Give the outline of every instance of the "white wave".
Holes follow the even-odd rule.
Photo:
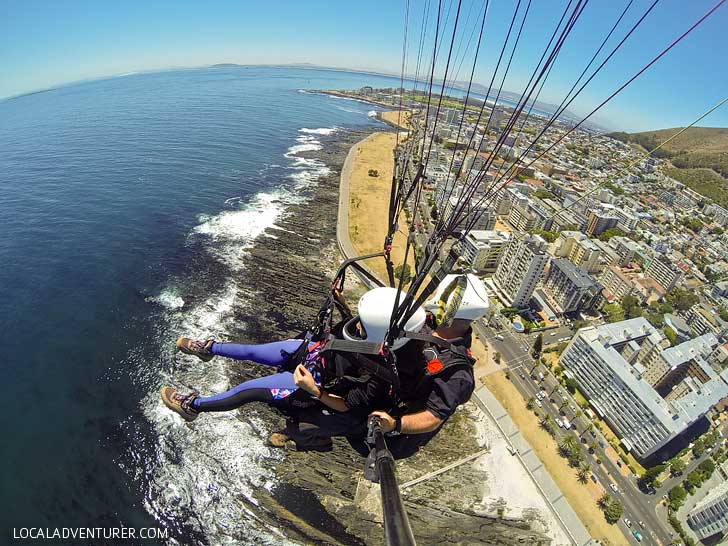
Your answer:
[[[372,110],[367,113],[368,117],[372,118],[376,118],[377,116],[377,111],[373,110]]]
[[[303,144],[295,145],[288,148],[288,151],[284,155],[285,157],[290,158],[301,152],[314,151],[322,150],[322,146],[317,142],[310,142]]]
[[[159,304],[168,309],[177,309],[183,307],[185,303],[184,299],[179,294],[175,287],[167,287],[157,296],[153,296],[145,298],[145,301]]]
[[[310,134],[330,135],[335,133],[339,129],[336,127],[332,127],[330,128],[316,128],[318,129],[303,128],[299,129],[299,132]]]
[[[247,252],[252,246],[256,238],[264,232],[266,228],[273,226],[280,219],[288,205],[302,201],[302,197],[282,188],[268,192],[260,192],[238,210],[226,210],[214,216],[202,215],[198,218],[200,223],[193,229],[192,235],[209,237],[215,244],[210,247],[210,252],[223,262],[236,269],[242,268],[242,262]]]

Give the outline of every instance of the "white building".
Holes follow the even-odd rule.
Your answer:
[[[481,273],[494,272],[501,257],[503,249],[509,240],[509,233],[505,232],[489,230],[472,230],[461,244],[460,250],[462,258],[474,271]]]
[[[640,459],[666,458],[672,455],[669,443],[684,434],[689,436],[691,427],[704,421],[705,414],[716,404],[728,395],[728,370],[718,375],[706,361],[717,344],[715,337],[692,340],[669,349],[663,335],[642,317],[579,330],[562,355],[560,363],[568,376],[574,378],[594,409],[602,416],[621,439],[623,445]]]
[[[688,516],[687,521],[689,525],[701,540],[728,530],[728,481],[724,481],[710,492],[700,501],[695,506]]]
[[[518,307],[526,307],[549,259],[546,249],[546,241],[538,235],[514,234],[504,249],[493,279],[496,287],[509,306]]]
[[[674,288],[677,283],[683,276],[683,272],[666,257],[662,255],[657,255],[650,263],[645,272],[645,276],[654,279],[664,288],[666,292],[670,292]]]
[[[601,251],[599,247],[590,239],[585,235],[578,231],[565,231],[560,233],[559,237],[554,244],[554,256],[559,257],[566,258],[574,264],[584,269],[589,273],[593,273],[601,270],[602,266],[600,261]]]

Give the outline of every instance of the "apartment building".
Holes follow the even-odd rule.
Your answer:
[[[526,307],[549,260],[549,256],[546,252],[546,241],[538,235],[514,234],[505,247],[500,261],[493,278],[495,286],[508,305],[516,307]]]
[[[710,346],[716,339],[705,338],[694,343],[688,342],[669,349],[662,334],[642,317],[579,330],[561,357],[561,364],[567,375],[575,379],[592,406],[617,434],[625,448],[642,461],[667,458],[689,440],[695,428],[705,423],[705,415],[719,402],[728,395],[728,372],[716,373],[706,360],[715,347]]]

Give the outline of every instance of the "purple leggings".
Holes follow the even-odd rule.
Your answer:
[[[196,410],[205,412],[228,411],[254,401],[275,404],[282,403],[299,390],[294,381],[293,374],[289,372],[282,372],[271,375],[247,381],[223,393],[207,397],[196,398],[191,405]],[[259,345],[248,345],[228,343],[212,343],[211,352],[216,355],[241,360],[250,360],[264,365],[276,367],[285,363],[290,355],[300,347],[302,340],[294,339]]]

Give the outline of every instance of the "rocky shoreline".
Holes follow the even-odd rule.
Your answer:
[[[256,288],[237,314],[248,340],[264,342],[296,335],[312,321],[323,299],[340,258],[336,242],[336,221],[341,168],[350,147],[373,131],[354,129],[320,137],[322,149],[314,152],[303,152],[298,156],[319,160],[330,169],[312,187],[304,190],[309,198],[306,202],[291,206],[283,218],[261,235],[245,260],[246,284]],[[364,460],[343,440],[337,439],[331,453],[306,453],[288,452],[275,466],[279,484],[269,493],[264,489],[255,497],[270,516],[292,539],[314,544],[382,544],[383,528],[376,510],[368,511],[356,496]],[[480,505],[480,485],[488,476],[470,463],[407,490],[403,496],[419,545],[462,544],[518,544],[547,545],[551,540],[528,521],[503,519]],[[441,434],[420,454],[397,465],[401,482],[407,481],[483,449],[477,434],[478,411],[469,403],[451,419]],[[244,380],[262,373],[246,364],[236,368],[234,380]],[[280,415],[268,408],[259,409],[273,423],[284,423]]]

